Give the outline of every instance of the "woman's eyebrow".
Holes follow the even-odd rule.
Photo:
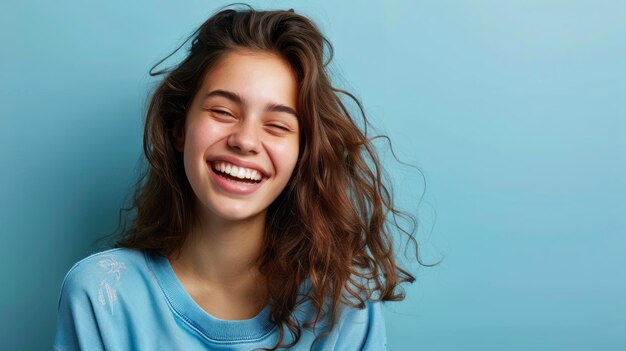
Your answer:
[[[241,106],[246,106],[247,104],[246,100],[240,95],[234,92],[229,91],[220,89],[218,89],[210,92],[205,95],[204,100],[205,101],[214,96],[220,96],[228,99]],[[270,103],[266,105],[265,110],[271,112],[281,112],[288,113],[292,115],[297,118],[298,116],[295,110],[288,106],[282,104],[276,103]]]

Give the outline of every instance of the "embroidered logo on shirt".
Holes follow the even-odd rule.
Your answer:
[[[114,314],[113,305],[117,298],[116,290],[114,288],[118,283],[122,275],[122,270],[126,269],[125,264],[116,260],[114,256],[108,256],[98,262],[98,266],[105,270],[106,276],[99,284],[98,299],[103,306],[108,304],[112,315]]]

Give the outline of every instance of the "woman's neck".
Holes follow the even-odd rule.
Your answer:
[[[216,219],[201,221],[189,236],[182,249],[180,257],[173,260],[186,276],[213,286],[226,288],[241,281],[258,275],[256,260],[261,255],[263,247],[265,224],[265,216],[261,215],[242,221],[229,221],[221,219]]]
[[[203,222],[195,228],[186,241],[179,256],[169,257],[171,265],[186,291],[206,311],[218,318],[227,319],[246,319],[254,316],[266,305],[267,291],[264,278],[258,270],[256,260],[262,254],[264,237],[265,215],[260,215],[245,221],[227,221],[215,219]]]

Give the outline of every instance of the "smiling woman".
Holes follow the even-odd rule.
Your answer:
[[[196,31],[188,56],[166,76],[153,95],[145,122],[144,149],[149,166],[136,191],[132,209],[137,212],[130,229],[124,230],[116,248],[90,256],[76,264],[66,275],[61,293],[55,347],[60,350],[76,349],[155,350],[240,350],[289,348],[295,350],[386,350],[386,334],[381,302],[404,299],[397,286],[415,278],[396,264],[388,225],[412,235],[397,224],[398,212],[381,177],[382,170],[370,138],[360,130],[340,98],[343,93],[361,105],[350,93],[332,87],[325,68],[324,43],[332,53],[332,46],[309,19],[292,11],[227,10],[216,13]]]
[[[257,223],[258,230],[252,231],[261,237],[263,233],[262,228],[267,209],[285,187],[291,176],[298,158],[299,146],[299,130],[296,110],[298,90],[296,78],[288,63],[279,56],[263,51],[244,51],[240,49],[225,54],[205,76],[202,84],[192,101],[184,121],[178,120],[174,128],[175,149],[183,154],[185,171],[188,180],[202,207],[206,209],[199,214],[204,224],[200,232],[215,232],[229,235],[213,226],[221,226],[223,221],[244,220],[250,223]],[[260,177],[260,183],[251,183],[240,179],[251,178],[253,174]],[[218,163],[223,170],[217,169]]]

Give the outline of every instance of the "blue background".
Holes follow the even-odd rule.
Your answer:
[[[434,269],[410,265],[418,281],[406,287],[406,301],[387,305],[386,314],[390,350],[626,350],[626,336],[626,54],[626,3],[619,1],[514,0],[508,1],[440,1],[251,1],[258,8],[293,8],[315,20],[333,43],[337,53],[333,67],[337,84],[357,93],[378,132],[390,135],[398,158],[421,168],[426,181],[413,169],[398,164],[379,142],[393,180],[397,201],[420,217],[418,236],[425,262],[444,261]],[[224,1],[17,1],[4,1],[0,15],[0,145],[2,164],[0,175],[0,223],[2,252],[0,301],[2,349],[49,349],[53,339],[57,299],[62,278],[73,263],[94,250],[94,240],[116,229],[119,209],[129,197],[141,151],[141,122],[154,80],[146,74],[151,66],[174,49]],[[424,199],[418,208],[417,200],[425,189]]]

